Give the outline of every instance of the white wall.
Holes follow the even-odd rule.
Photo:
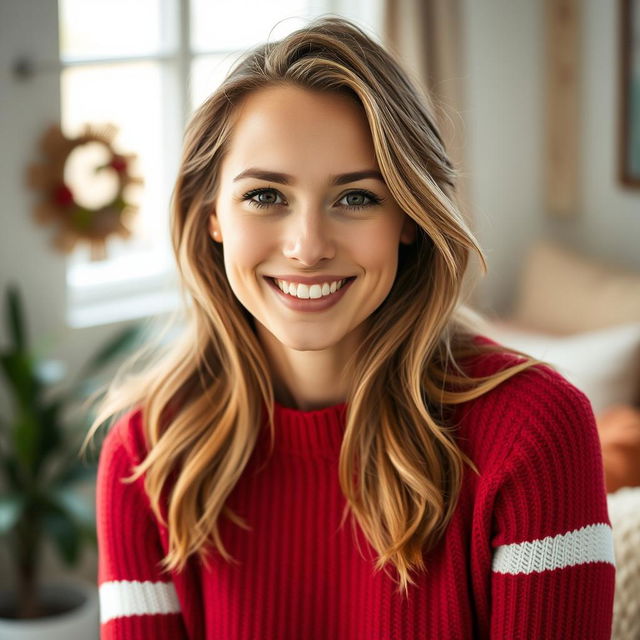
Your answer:
[[[582,217],[574,222],[562,224],[552,220],[547,226],[551,234],[555,233],[576,248],[587,252],[599,259],[640,271],[640,190],[622,189],[617,181],[618,87],[619,41],[617,8],[620,3],[588,0],[582,23],[584,38],[583,48],[582,129],[583,142],[582,165]]]
[[[20,286],[28,322],[29,333],[34,342],[46,334],[52,338],[52,349],[47,352],[50,357],[62,359],[67,363],[70,377],[95,349],[120,326],[113,325],[73,331],[65,326],[65,259],[63,255],[49,248],[51,230],[35,224],[31,213],[34,197],[24,186],[24,169],[38,157],[36,146],[39,137],[47,124],[59,121],[59,75],[55,68],[58,53],[57,0],[0,0],[0,289],[0,344],[4,347],[8,341],[5,328],[4,292],[7,283],[14,282]],[[30,80],[18,80],[12,75],[11,66],[17,55],[27,55],[41,68]],[[0,544],[0,583],[6,583],[10,578],[6,545],[3,540]],[[95,555],[89,551],[77,573],[95,580]],[[0,386],[0,413],[8,417],[12,407],[3,382]],[[51,575],[63,571],[47,546],[45,573]],[[90,495],[95,489],[90,485],[83,489]]]
[[[538,3],[521,0],[467,0],[465,4],[467,100],[467,145],[470,193],[476,233],[487,257],[489,272],[479,286],[478,304],[485,309],[502,307],[514,285],[515,270],[524,247],[540,232],[542,220],[542,200],[539,187],[541,181],[542,53],[542,21]]]
[[[35,225],[31,213],[32,197],[23,186],[25,168],[36,156],[35,141],[42,131],[44,123],[55,122],[59,117],[59,78],[55,71],[42,71],[31,79],[20,81],[11,74],[11,66],[17,55],[27,55],[43,67],[55,63],[57,55],[56,0],[0,0],[0,133],[0,154],[2,170],[0,174],[2,233],[0,240],[0,271],[2,288],[8,281],[18,280],[28,298],[26,302],[30,307],[31,330],[37,334],[62,322],[64,307],[64,261],[59,255],[45,249],[47,232]]]
[[[547,215],[542,194],[544,151],[544,3],[524,0],[466,0],[466,50],[468,89],[468,152],[472,199],[476,215],[475,229],[488,258],[489,274],[480,285],[480,305],[486,310],[501,312],[508,310],[520,270],[523,255],[531,241],[541,236],[557,238],[568,246],[603,261],[640,271],[640,191],[623,190],[616,181],[618,38],[617,3],[584,0],[581,17],[582,97],[581,212],[577,218],[560,221]]]

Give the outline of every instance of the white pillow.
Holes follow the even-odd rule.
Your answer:
[[[596,413],[616,404],[633,404],[637,401],[640,388],[640,323],[618,325],[594,331],[562,336],[529,331],[511,323],[495,321],[486,326],[485,334],[499,343],[511,347],[554,365],[561,374],[588,396]]]

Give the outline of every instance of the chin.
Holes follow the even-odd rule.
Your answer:
[[[340,338],[331,339],[326,336],[310,335],[310,332],[302,335],[282,334],[276,336],[279,342],[284,346],[289,349],[297,351],[321,351],[335,346],[340,342]]]
[[[312,339],[298,339],[300,340],[287,339],[280,342],[286,347],[292,350],[304,352],[315,351],[322,351],[332,347],[337,343],[324,340]]]

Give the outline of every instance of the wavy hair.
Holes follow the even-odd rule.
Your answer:
[[[181,281],[186,321],[179,337],[155,355],[142,371],[131,373],[142,352],[125,363],[106,390],[85,441],[85,447],[100,425],[137,406],[141,408],[149,452],[126,481],[132,482],[144,474],[144,484],[157,518],[169,528],[169,549],[161,564],[166,571],[180,571],[193,554],[205,561],[211,544],[227,562],[237,562],[223,546],[217,522],[222,512],[241,528],[252,528],[224,505],[255,449],[266,408],[273,446],[274,395],[269,369],[251,317],[233,294],[225,273],[221,246],[211,240],[207,222],[216,194],[219,169],[232,131],[234,110],[244,97],[259,88],[289,83],[309,90],[344,93],[361,103],[369,125],[379,167],[393,198],[418,227],[414,243],[400,246],[396,280],[386,300],[369,316],[366,345],[353,353],[345,430],[339,458],[339,482],[346,501],[341,527],[350,512],[377,553],[375,571],[394,565],[405,596],[412,569],[426,570],[423,554],[433,548],[444,534],[459,499],[465,462],[477,473],[475,465],[457,445],[447,417],[451,407],[476,398],[539,361],[504,347],[473,341],[477,324],[467,316],[461,286],[472,252],[486,273],[486,262],[455,201],[456,174],[434,122],[430,100],[413,83],[396,58],[351,21],[324,15],[280,40],[257,46],[238,60],[221,84],[195,112],[186,129],[183,153],[171,205],[171,239]],[[522,356],[512,365],[489,376],[474,379],[461,367],[464,357],[505,350]],[[167,519],[160,512],[165,488]]]

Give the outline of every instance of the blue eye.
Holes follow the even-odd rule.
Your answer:
[[[284,203],[276,201],[277,197],[281,196],[277,190],[270,188],[262,188],[249,191],[242,196],[242,201],[247,200],[253,207],[262,208],[283,204]],[[357,203],[342,205],[348,209],[355,210],[377,205],[381,203],[383,199],[366,190],[352,191],[344,195],[340,200],[348,198],[353,202],[354,196]],[[259,198],[262,196],[268,196],[267,200],[257,199],[253,198]]]

